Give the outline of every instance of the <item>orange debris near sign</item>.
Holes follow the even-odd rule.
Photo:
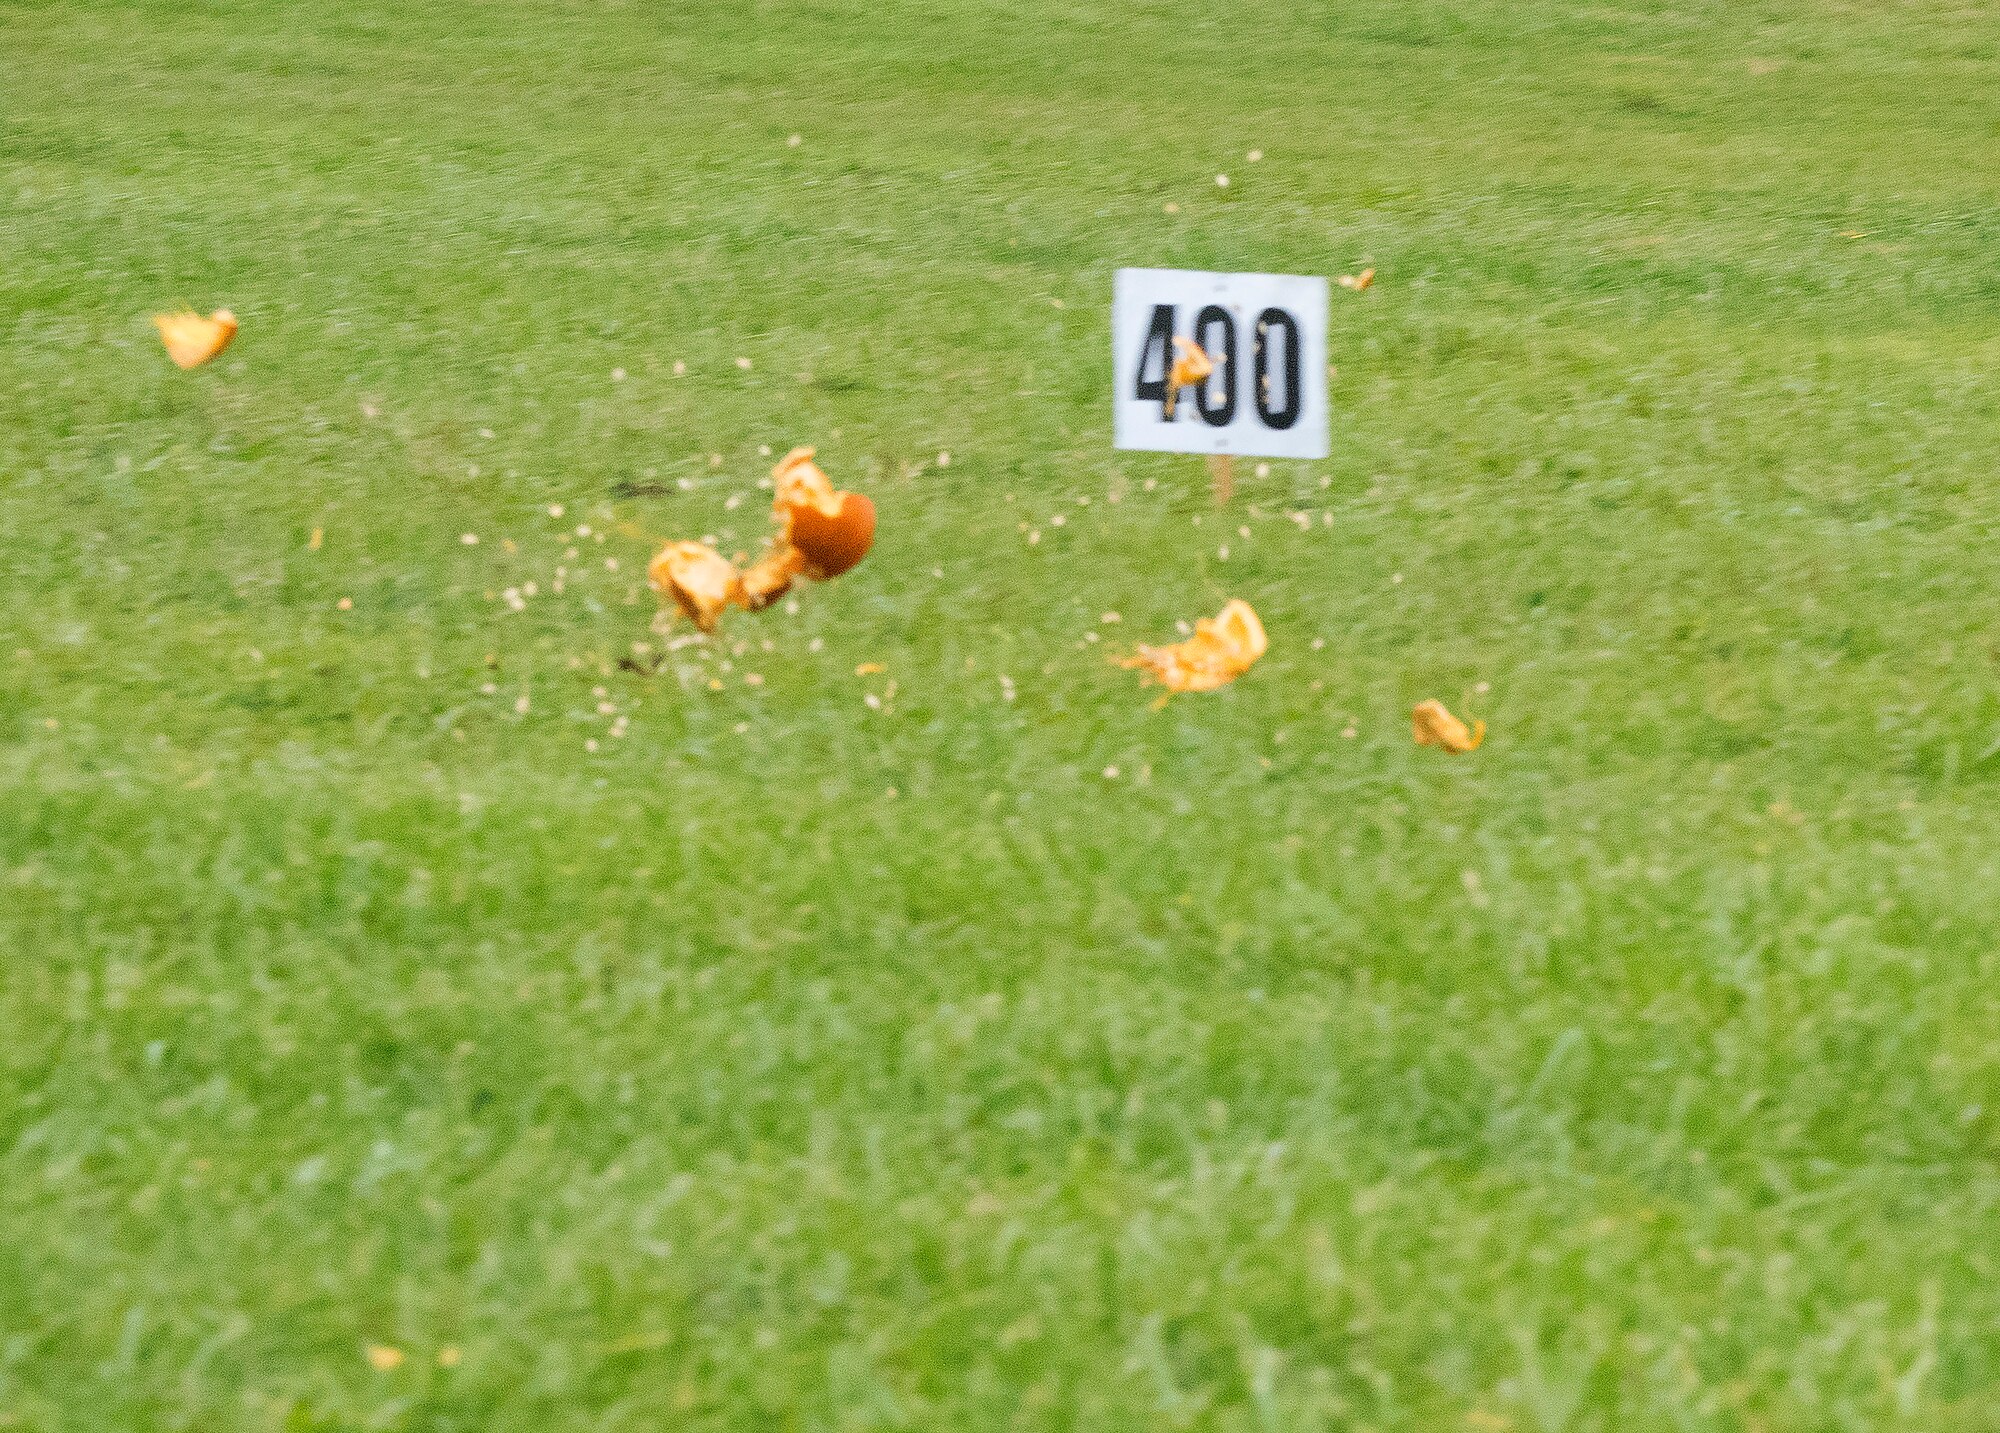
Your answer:
[[[1120,665],[1141,670],[1173,692],[1209,691],[1227,684],[1248,670],[1266,652],[1269,642],[1255,610],[1243,599],[1231,599],[1215,618],[1198,620],[1194,635],[1183,642],[1164,646],[1140,645],[1134,655],[1119,659]]]

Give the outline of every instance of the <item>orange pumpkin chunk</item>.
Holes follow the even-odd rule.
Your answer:
[[[692,540],[669,543],[649,564],[648,577],[655,589],[667,596],[704,632],[713,631],[726,607],[743,599],[742,581],[734,565],[706,545]]]
[[[238,322],[231,310],[219,309],[207,317],[188,312],[155,315],[154,320],[171,360],[181,369],[192,369],[210,361],[226,347],[237,332]]]
[[[1171,342],[1177,351],[1169,370],[1165,406],[1166,417],[1171,418],[1176,407],[1178,393],[1182,388],[1197,386],[1202,383],[1215,371],[1216,363],[1197,342],[1187,337],[1175,336]]]
[[[788,543],[775,543],[757,562],[742,570],[740,581],[743,605],[750,610],[760,610],[784,595],[790,588],[796,576],[803,572],[806,560],[802,552]]]
[[[864,494],[835,490],[831,480],[814,462],[815,449],[803,446],[788,453],[773,470],[774,488],[773,515],[780,531],[774,547],[793,546],[804,558],[799,571],[817,581],[840,575],[857,565],[871,548],[876,525],[875,505]]]
[[[1142,670],[1172,692],[1209,691],[1227,684],[1248,670],[1267,650],[1268,640],[1256,612],[1245,600],[1232,598],[1215,618],[1197,620],[1195,634],[1183,642],[1164,646],[1140,645],[1134,655],[1120,659],[1121,665]]]
[[[1413,740],[1420,746],[1435,746],[1451,754],[1465,754],[1474,750],[1482,743],[1486,728],[1483,720],[1475,720],[1471,728],[1447,710],[1440,701],[1429,699],[1418,704],[1412,711]]]

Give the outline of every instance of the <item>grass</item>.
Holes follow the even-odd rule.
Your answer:
[[[1988,7],[1942,3],[1189,5],[442,0],[424,6],[14,0],[0,18],[0,1089],[0,1429],[526,1429],[1991,1430],[2000,1414],[2000,646],[1991,624],[2000,315],[2000,32]],[[1334,294],[1333,458],[1274,467],[1218,514],[1198,461],[1110,451],[1106,311],[1120,263],[1332,274],[1378,265],[1373,291]],[[881,507],[881,540],[856,573],[630,671],[656,604],[639,579],[654,537],[760,538],[769,449],[804,442]],[[1163,708],[1104,656],[1237,596],[1262,612],[1273,648],[1236,687]],[[167,366],[146,317],[178,300],[239,311],[237,346],[194,375]],[[1456,761],[1410,744],[1407,709],[1429,695],[1490,721],[1486,748]]]

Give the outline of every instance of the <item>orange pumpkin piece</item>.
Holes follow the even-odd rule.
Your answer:
[[[1248,670],[1267,651],[1268,639],[1255,611],[1244,599],[1231,599],[1214,619],[1198,619],[1194,635],[1183,642],[1165,646],[1140,645],[1134,655],[1119,660],[1123,667],[1141,669],[1172,692],[1192,692],[1212,690],[1230,682]]]
[[[1165,406],[1166,417],[1172,418],[1176,406],[1178,393],[1182,388],[1196,386],[1205,381],[1215,370],[1216,364],[1200,345],[1190,338],[1175,336],[1171,342],[1177,351],[1169,370]]]
[[[818,581],[841,575],[859,563],[871,547],[876,525],[875,505],[865,495],[837,490],[814,460],[815,449],[801,446],[788,453],[773,470],[774,488],[773,514],[779,526],[778,547],[789,544],[802,554],[801,573]]]
[[[670,543],[648,564],[648,579],[657,591],[672,598],[681,610],[704,632],[711,632],[728,606],[743,599],[742,583],[735,566],[707,545],[690,540]]]
[[[192,369],[212,360],[230,343],[238,329],[238,320],[229,309],[218,309],[206,318],[190,311],[155,315],[154,320],[171,360],[182,369]]]
[[[1486,728],[1483,720],[1475,720],[1471,728],[1448,711],[1439,700],[1429,699],[1418,704],[1412,711],[1413,737],[1418,746],[1435,746],[1450,754],[1465,754],[1477,749],[1483,740]]]
[[[760,610],[784,595],[790,588],[795,577],[803,572],[806,558],[799,549],[786,542],[778,542],[773,544],[759,560],[741,572],[740,581],[742,603],[748,610]]]
[[[1357,275],[1342,275],[1337,279],[1341,287],[1357,292],[1363,291],[1372,285],[1376,270],[1370,266]]]

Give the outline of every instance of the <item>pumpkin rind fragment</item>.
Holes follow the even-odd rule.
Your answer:
[[[1230,683],[1249,669],[1268,649],[1268,639],[1254,609],[1244,599],[1231,599],[1214,619],[1198,619],[1194,635],[1182,642],[1163,646],[1140,645],[1134,655],[1120,659],[1120,665],[1141,670],[1172,692],[1210,691]]]
[[[189,311],[155,315],[153,319],[171,360],[182,369],[192,369],[210,361],[226,348],[238,330],[238,320],[229,309],[217,309],[208,318]]]
[[[1439,700],[1429,699],[1417,704],[1412,713],[1413,738],[1418,746],[1435,746],[1450,754],[1465,754],[1477,749],[1483,740],[1486,728],[1483,720],[1475,720],[1471,727],[1448,711]]]
[[[655,589],[672,598],[683,612],[704,632],[712,632],[727,606],[743,600],[742,582],[735,566],[707,545],[691,541],[679,541],[668,544],[649,564],[648,577]]]

